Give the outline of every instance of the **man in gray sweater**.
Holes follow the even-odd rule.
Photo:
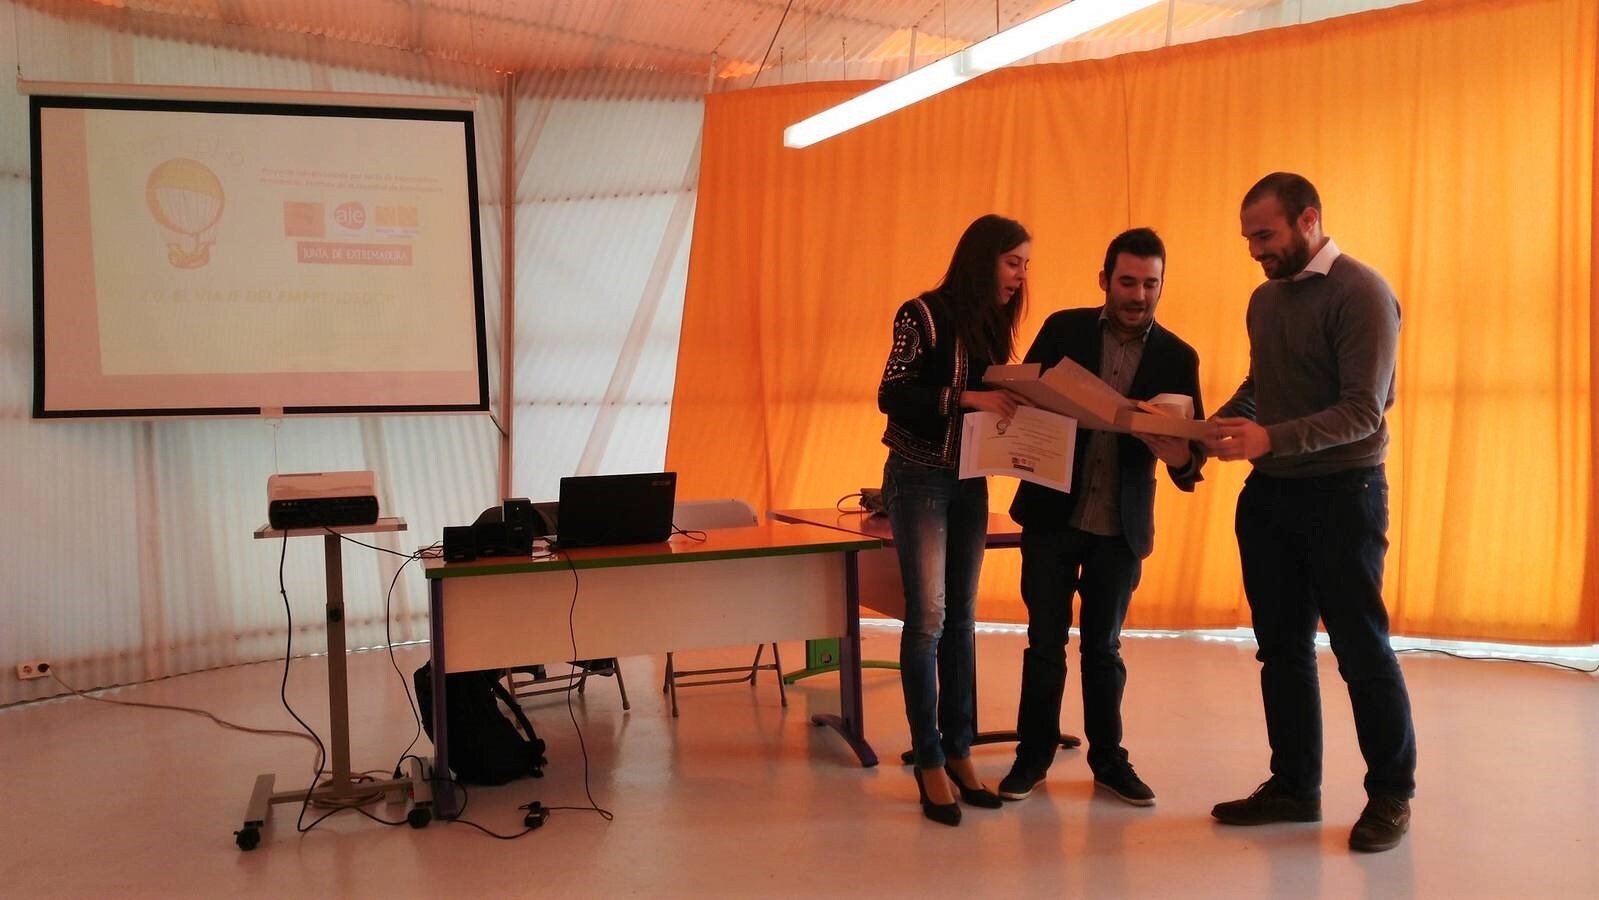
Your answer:
[[[1324,624],[1350,696],[1360,749],[1366,762],[1368,802],[1349,838],[1351,849],[1373,852],[1393,848],[1408,828],[1417,756],[1408,692],[1389,639],[1389,621],[1381,593],[1389,516],[1384,461],[1388,440],[1385,413],[1395,401],[1395,362],[1401,309],[1390,288],[1378,272],[1341,252],[1322,229],[1320,198],[1308,179],[1287,172],[1264,177],[1246,194],[1241,207],[1242,236],[1269,280],[1256,289],[1247,307],[1250,371],[1232,398],[1218,410],[1211,450],[1219,460],[1250,460],[1253,468],[1238,499],[1236,526],[1245,590],[1252,614],[1271,757],[1271,777],[1249,797],[1216,805],[1212,816],[1228,825],[1321,820],[1322,725],[1314,641],[1318,617]]]

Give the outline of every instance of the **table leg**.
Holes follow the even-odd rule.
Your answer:
[[[348,726],[347,668],[342,579],[342,538],[335,534],[324,535],[326,600],[326,626],[331,745],[332,784],[342,790],[351,784],[350,752]]]
[[[813,724],[830,727],[839,732],[854,751],[864,768],[878,764],[878,757],[865,738],[864,730],[860,656],[860,617],[858,560],[856,550],[845,553],[846,607],[846,633],[840,642],[838,670],[840,675],[840,715],[819,714],[811,716]]]
[[[446,673],[444,630],[444,612],[443,579],[431,579],[429,587],[430,619],[430,645],[433,737],[434,747],[434,778],[444,783],[443,790],[436,792],[432,803],[440,819],[454,818],[458,813],[453,785],[449,782],[450,774],[447,746]]]
[[[791,685],[804,678],[836,671],[839,666],[839,640],[835,638],[806,640],[806,663],[805,668],[783,675],[782,679],[785,684]]]
[[[1013,730],[1009,731],[979,732],[975,736],[972,742],[973,746],[1000,743],[1014,743],[1020,740],[1018,733]],[[1059,746],[1063,749],[1075,749],[1081,745],[1081,739],[1073,735],[1062,733]],[[902,752],[901,757],[902,764],[909,765],[914,761],[914,751],[908,750]]]
[[[834,672],[839,669],[839,640],[835,638],[815,639],[806,641],[806,652],[807,664],[805,668],[791,672],[783,676],[784,685],[792,685],[804,678]],[[859,663],[862,668],[869,668],[899,670],[899,662],[892,660],[863,659]]]

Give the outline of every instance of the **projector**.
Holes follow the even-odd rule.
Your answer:
[[[315,528],[374,524],[377,520],[379,509],[376,495],[374,471],[355,471],[283,474],[270,475],[267,483],[269,523],[273,529]]]

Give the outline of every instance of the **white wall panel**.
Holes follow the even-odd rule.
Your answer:
[[[0,420],[18,419],[27,416],[31,405],[33,336],[31,243],[32,215],[25,146],[20,149],[20,159],[12,153],[19,152],[11,139],[12,133],[27,133],[25,113],[16,109],[16,98],[0,95],[0,122],[18,122],[19,128],[0,128],[0,187],[0,260],[6,264],[0,265]]]
[[[703,118],[703,103],[698,99],[528,98],[518,111],[521,136],[535,141],[527,151],[526,170],[518,188],[521,202],[642,194],[648,195],[692,186],[697,177],[697,150]]]
[[[518,103],[520,177],[516,213],[516,340],[513,492],[535,498],[554,498],[564,475],[657,470],[663,465],[685,284],[703,111],[700,99],[681,96],[680,77],[653,82],[636,73],[627,79],[544,78],[530,83]]]

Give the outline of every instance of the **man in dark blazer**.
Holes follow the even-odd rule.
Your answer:
[[[1077,429],[1070,494],[1022,482],[1009,513],[1022,527],[1021,593],[1029,615],[1018,722],[1019,741],[1015,763],[998,788],[1002,799],[1025,799],[1044,778],[1061,739],[1059,721],[1066,674],[1066,646],[1071,625],[1073,593],[1080,595],[1080,654],[1087,758],[1097,785],[1133,805],[1152,806],[1155,794],[1135,773],[1122,744],[1121,701],[1127,675],[1118,640],[1145,557],[1152,551],[1156,459],[1163,462],[1177,487],[1190,492],[1201,478],[1204,444],[1173,437]],[[1155,231],[1139,227],[1120,234],[1109,245],[1098,281],[1106,296],[1102,307],[1062,310],[1049,316],[1024,360],[1048,369],[1068,357],[1132,400],[1145,400],[1166,392],[1193,397],[1196,418],[1203,418],[1196,351],[1153,320],[1164,279],[1165,248]]]

